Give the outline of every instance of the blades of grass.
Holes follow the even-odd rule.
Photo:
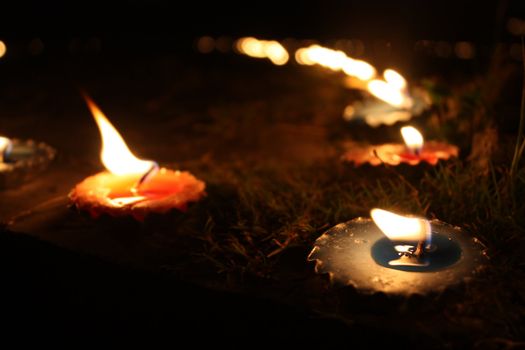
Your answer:
[[[522,46],[523,70],[523,77],[522,96],[520,114],[520,120],[519,124],[518,135],[515,147],[515,150],[511,166],[511,170],[510,174],[511,178],[511,182],[514,186],[516,174],[518,170],[520,160],[523,150],[522,144],[523,140],[523,134],[525,126],[525,47],[524,38],[522,37]]]

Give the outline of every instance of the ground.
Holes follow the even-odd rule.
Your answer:
[[[101,331],[165,330],[176,324],[181,335],[195,328],[235,340],[244,336],[345,339],[351,344],[424,344],[429,348],[448,347],[502,348],[520,345],[525,333],[524,270],[524,168],[513,158],[520,113],[520,65],[497,53],[469,72],[451,63],[442,75],[422,69],[410,81],[425,87],[433,97],[434,107],[410,123],[424,129],[429,138],[445,139],[461,147],[460,158],[434,167],[354,167],[339,161],[346,141],[388,142],[399,140],[398,126],[373,128],[343,121],[343,107],[362,96],[341,86],[341,76],[318,68],[289,65],[282,67],[232,54],[177,54],[130,57],[110,56],[76,59],[12,63],[1,86],[2,134],[44,141],[57,149],[60,155],[48,170],[20,188],[4,190],[0,200],[2,222],[21,221],[23,229],[15,230],[9,226],[1,231],[2,273],[8,293],[4,299],[12,325],[29,319],[78,332],[94,322]],[[316,238],[333,225],[367,214],[375,206],[437,218],[465,228],[485,244],[491,259],[486,270],[472,281],[438,294],[405,298],[385,295],[364,295],[350,287],[332,286],[326,276],[318,276],[306,258]],[[100,170],[98,133],[78,90],[87,90],[121,132],[135,153],[167,167],[188,170],[207,182],[207,197],[184,213],[150,217],[144,223],[106,218],[94,220],[68,207],[67,194],[77,181]]]

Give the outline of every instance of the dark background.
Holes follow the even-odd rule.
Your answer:
[[[175,46],[184,47],[174,39],[187,40],[203,34],[236,36],[249,35],[277,38],[289,37],[323,39],[351,37],[396,40],[434,39],[441,40],[473,40],[486,43],[506,39],[507,35],[502,30],[505,25],[504,20],[509,16],[519,17],[524,15],[523,5],[518,1],[383,1],[379,0],[359,1],[288,2],[280,1],[222,2],[187,1],[117,1],[113,2],[95,1],[56,1],[44,2],[20,1],[2,4],[2,20],[0,26],[0,37],[16,40],[37,36],[47,39],[68,39],[73,36],[94,35],[123,40],[127,38],[173,39]],[[160,49],[166,48],[163,44]]]
[[[0,37],[8,46],[8,53],[0,62],[0,67],[10,64],[30,68],[35,64],[50,65],[82,60],[91,61],[95,58],[101,60],[124,56],[130,59],[175,53],[193,55],[195,41],[199,36],[207,35],[217,38],[221,36],[229,40],[248,35],[264,38],[281,39],[289,38],[318,40],[329,46],[337,39],[357,39],[364,43],[366,50],[361,56],[380,68],[390,66],[417,77],[454,66],[462,70],[482,70],[491,57],[492,51],[497,44],[519,43],[519,37],[510,33],[507,28],[509,18],[525,18],[525,6],[519,0],[489,1],[337,1],[309,2],[257,1],[242,3],[233,2],[167,1],[96,1],[53,1],[49,2],[21,1],[4,3],[1,10]],[[466,63],[454,58],[454,44],[460,41],[467,41],[476,47],[476,58]],[[422,41],[431,41],[430,49],[421,47]],[[513,55],[519,58],[519,48],[515,46]],[[442,58],[435,52],[440,50],[444,52]],[[10,74],[7,66],[3,75]]]
[[[249,35],[275,39],[295,38],[327,41],[343,38],[359,39],[372,46],[377,41],[391,45],[392,51],[388,64],[404,68],[408,76],[429,72],[436,74],[452,72],[460,78],[463,71],[482,73],[495,45],[518,43],[519,38],[510,34],[506,27],[508,18],[525,18],[524,1],[332,1],[314,2],[256,1],[241,3],[190,1],[20,1],[0,4],[0,39],[7,44],[8,52],[0,61],[0,106],[5,112],[0,121],[32,112],[42,112],[35,131],[13,120],[6,122],[6,130],[25,137],[36,133],[45,134],[49,119],[77,115],[88,129],[77,134],[66,132],[55,140],[54,145],[63,148],[85,131],[91,140],[96,140],[96,131],[78,94],[78,86],[89,87],[109,110],[125,106],[131,111],[142,102],[132,96],[162,91],[163,86],[154,82],[162,73],[162,69],[134,73],[135,82],[128,75],[129,67],[153,66],[166,55],[182,57],[179,69],[195,61],[197,67],[209,65],[194,49],[195,39],[203,35],[237,37]],[[172,334],[174,327],[187,338],[191,333],[202,339],[211,334],[236,339],[239,333],[259,338],[300,337],[310,336],[320,329],[326,334],[337,333],[343,326],[330,320],[312,320],[309,315],[270,302],[212,292],[176,281],[97,261],[62,250],[45,243],[2,233],[0,240],[3,292],[7,293],[0,316],[20,330],[65,330],[74,334],[92,334],[93,330],[113,335],[128,332]],[[415,52],[413,47],[421,39],[446,42],[469,41],[476,45],[478,54],[474,60],[467,62],[459,61],[452,56],[446,59]],[[93,141],[86,146],[81,141],[75,151],[82,152],[85,146],[95,157],[99,142]],[[37,54],[31,53],[30,43],[38,38],[44,46]],[[372,330],[354,329],[352,335],[375,337]],[[374,59],[374,51],[368,50],[364,57]],[[229,66],[218,58],[217,68]],[[55,129],[47,135],[56,135],[63,131]],[[126,131],[137,129],[131,122]],[[132,134],[130,143],[141,138]],[[116,92],[126,84],[128,91]],[[219,91],[222,84],[214,83]],[[382,341],[392,343],[388,337]]]

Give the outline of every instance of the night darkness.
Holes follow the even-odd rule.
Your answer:
[[[521,1],[326,1],[312,2],[256,1],[252,2],[150,1],[21,1],[0,5],[0,42],[6,45],[5,55],[0,55],[0,136],[42,142],[56,150],[56,157],[45,168],[32,170],[17,179],[0,174],[0,324],[0,337],[12,335],[19,340],[63,340],[71,334],[80,342],[109,338],[127,341],[144,338],[151,342],[239,344],[249,347],[261,342],[278,345],[283,339],[296,343],[316,342],[327,344],[342,342],[356,348],[401,344],[405,347],[501,349],[525,347],[525,203],[525,161],[518,156],[524,142],[523,87],[522,37],[525,33],[525,4]],[[387,292],[362,293],[357,285],[333,285],[326,275],[317,274],[307,257],[318,237],[337,224],[368,215],[373,207],[449,222],[476,238],[491,259],[469,281],[422,295],[392,295]],[[206,195],[183,212],[177,209],[138,220],[104,214],[95,219],[89,210],[79,210],[67,195],[83,179],[104,170],[100,160],[100,135],[81,94],[88,94],[109,118],[138,157],[157,161],[163,167],[188,171],[206,183]],[[425,110],[412,119],[372,128],[363,121],[344,121],[346,107],[375,100],[364,90],[346,88],[342,73],[296,63],[293,51],[314,43],[343,50],[349,56],[369,62],[380,72],[389,67],[398,71],[429,100]],[[343,162],[342,154],[356,145],[400,142],[399,127],[411,124],[424,131],[426,137],[458,146],[458,156],[436,164],[357,166]],[[289,63],[279,66],[240,54],[234,47],[235,40],[248,36],[281,42],[290,51]],[[207,40],[213,44],[209,49],[198,46]]]

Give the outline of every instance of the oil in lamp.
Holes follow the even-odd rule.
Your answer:
[[[174,209],[185,211],[190,202],[196,202],[205,195],[205,183],[186,171],[172,170],[160,167],[155,161],[138,159],[129,149],[122,137],[99,108],[90,98],[86,96],[87,104],[97,123],[102,139],[101,160],[106,170],[85,179],[74,187],[69,195],[70,201],[80,210],[89,212],[93,218],[105,214],[112,216],[132,216],[141,222],[149,213],[166,213]]]

